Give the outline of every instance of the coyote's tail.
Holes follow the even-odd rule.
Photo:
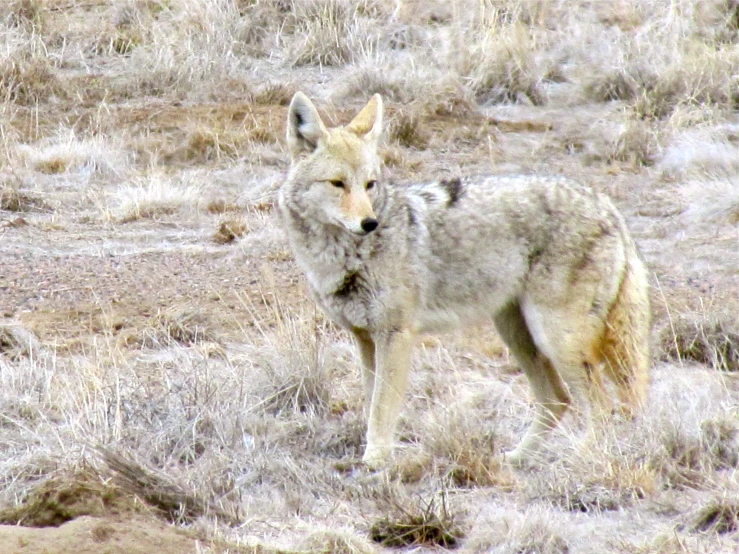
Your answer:
[[[645,402],[649,383],[649,334],[651,319],[647,273],[644,265],[638,256],[634,244],[629,240],[624,276],[617,296],[606,319],[606,327],[602,351],[606,373],[615,384],[626,413],[633,416]]]

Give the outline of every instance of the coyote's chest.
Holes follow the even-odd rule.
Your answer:
[[[333,321],[342,326],[349,328],[368,328],[371,318],[370,309],[377,285],[360,256],[318,256],[314,255],[303,265],[310,289],[315,300]]]

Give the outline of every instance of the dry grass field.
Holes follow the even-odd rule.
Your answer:
[[[739,552],[739,1],[730,0],[5,0],[0,6],[0,522],[0,554],[171,553],[366,553],[390,551],[531,554],[724,554]],[[358,361],[349,336],[332,325],[308,299],[275,210],[275,193],[289,162],[283,138],[287,104],[295,90],[307,92],[331,124],[344,123],[376,91],[385,97],[388,122],[383,154],[389,178],[402,183],[466,173],[563,173],[609,194],[623,211],[649,267],[654,315],[652,380],[648,406],[636,422],[617,421],[589,436],[578,414],[569,417],[535,465],[518,471],[500,465],[494,457],[517,442],[533,414],[528,385],[491,328],[424,339],[417,349],[395,462],[386,473],[371,475],[358,464],[365,435]]]

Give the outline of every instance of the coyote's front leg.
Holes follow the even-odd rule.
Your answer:
[[[386,465],[391,454],[397,421],[407,385],[413,342],[413,333],[408,330],[395,330],[379,333],[373,337],[375,345],[375,366],[374,385],[370,405],[366,449],[362,461],[371,469],[380,469]]]
[[[365,418],[369,417],[374,392],[376,367],[375,358],[375,344],[369,332],[362,329],[354,329],[353,332],[357,346],[360,358],[364,388],[364,414]]]

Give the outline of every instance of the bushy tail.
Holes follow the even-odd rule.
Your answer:
[[[651,312],[649,300],[647,272],[632,243],[628,247],[625,274],[615,301],[606,319],[606,328],[602,352],[606,373],[617,386],[619,396],[628,415],[633,416],[645,402],[648,393],[650,360],[649,351],[649,336],[651,320]]]

